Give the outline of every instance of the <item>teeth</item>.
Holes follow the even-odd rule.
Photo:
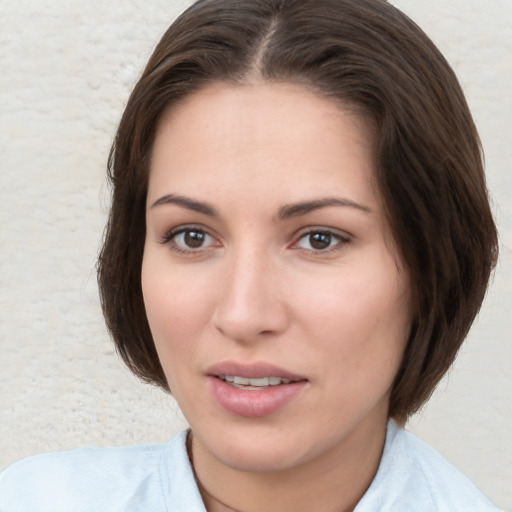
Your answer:
[[[248,378],[237,376],[221,376],[222,379],[227,382],[235,385],[235,387],[241,387],[245,386],[258,388],[272,386],[276,386],[282,384],[287,384],[291,382],[291,380],[286,378],[277,377],[253,378]]]

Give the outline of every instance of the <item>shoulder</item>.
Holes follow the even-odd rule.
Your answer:
[[[0,475],[0,511],[5,512],[68,512],[137,510],[137,503],[141,504],[142,496],[150,495],[155,510],[165,510],[163,499],[162,485],[160,476],[162,460],[171,457],[176,446],[184,443],[184,432],[169,443],[158,445],[106,448],[84,448],[68,451],[33,456],[13,464]]]
[[[411,433],[399,428],[391,421],[389,425],[384,451],[376,477],[361,502],[361,508],[356,508],[356,512],[363,512],[376,510],[397,512],[406,511],[429,512],[433,510],[440,512],[499,512],[498,508],[461,472],[452,465],[435,450]]]
[[[432,502],[437,504],[440,510],[454,511],[458,510],[465,511],[469,510],[480,511],[499,511],[482,492],[471,482],[469,478],[451,464],[438,452],[411,433],[404,430],[398,430],[397,450],[408,462],[409,469],[417,484],[418,488],[428,489]]]

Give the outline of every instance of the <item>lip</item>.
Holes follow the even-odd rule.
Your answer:
[[[216,402],[224,409],[233,415],[251,418],[269,416],[277,412],[298,396],[307,385],[308,380],[304,377],[271,364],[266,363],[248,364],[229,361],[216,364],[209,368],[206,373],[210,390]],[[275,386],[270,386],[261,390],[248,390],[233,387],[219,377],[228,375],[249,378],[280,377],[291,380],[292,382]]]
[[[295,381],[303,381],[308,379],[304,376],[299,375],[269,363],[250,363],[250,364],[233,361],[224,361],[211,366],[205,372],[207,376],[215,377],[229,375],[251,378],[280,377]]]

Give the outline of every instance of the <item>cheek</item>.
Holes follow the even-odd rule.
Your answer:
[[[315,350],[325,365],[338,368],[338,373],[352,374],[356,380],[374,372],[388,379],[392,377],[398,368],[408,339],[412,316],[410,309],[410,297],[408,280],[397,272],[394,266],[379,272],[371,272],[369,267],[345,274],[339,281],[332,279],[321,287],[311,288],[312,292],[300,299],[296,309],[303,310],[302,321]]]
[[[162,264],[155,258],[145,255],[143,263],[141,276],[143,296],[149,325],[161,364],[167,377],[174,374],[172,367],[182,367],[187,354],[196,348],[196,342],[210,315],[210,301],[206,292],[207,288],[204,282],[199,283],[188,275],[175,268],[171,271],[166,264]]]
[[[194,276],[177,266],[171,266],[167,260],[166,253],[161,254],[150,250],[145,252],[142,266],[141,281],[144,301],[149,322],[152,329],[159,331],[163,330],[184,328],[188,326],[193,327],[195,316],[199,316],[207,301],[206,292],[207,288],[204,281],[199,282]]]
[[[311,334],[315,342],[315,353],[308,359],[318,362],[316,373],[320,376],[318,382],[322,389],[319,407],[323,407],[328,413],[325,421],[337,426],[340,416],[344,417],[348,411],[358,411],[363,415],[379,403],[386,401],[402,359],[408,337],[410,319],[407,295],[399,292],[391,295],[385,292],[385,288],[377,290],[374,281],[373,286],[363,291],[356,287],[346,286],[342,294],[333,293],[330,302],[326,301],[316,324],[315,332]]]

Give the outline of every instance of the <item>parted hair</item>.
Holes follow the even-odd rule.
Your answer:
[[[406,348],[391,391],[389,415],[403,421],[424,404],[453,361],[481,305],[498,252],[497,234],[489,203],[479,138],[465,99],[454,72],[434,44],[414,22],[384,0],[198,0],[170,26],[157,45],[127,103],[109,156],[108,177],[112,186],[112,204],[98,263],[98,279],[102,306],[107,325],[118,351],[129,368],[142,379],[168,389],[147,321],[141,286],[141,269],[145,239],[145,209],[152,147],[162,114],[185,97],[216,81],[242,85],[255,81],[297,83],[357,111],[375,125],[376,168],[375,176],[394,239],[411,279],[415,314]]]

